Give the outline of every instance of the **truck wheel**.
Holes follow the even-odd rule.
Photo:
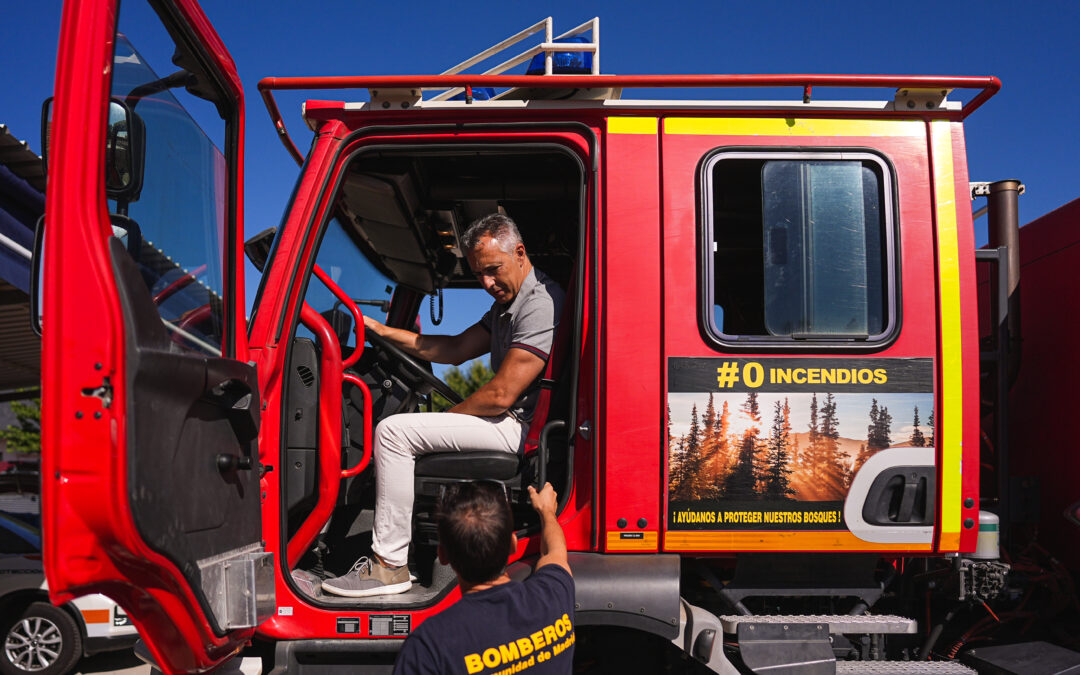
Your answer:
[[[33,602],[14,617],[0,619],[0,634],[3,640],[3,650],[0,654],[0,672],[4,675],[65,675],[73,670],[82,654],[82,641],[79,629],[74,620],[64,610],[44,602]]]

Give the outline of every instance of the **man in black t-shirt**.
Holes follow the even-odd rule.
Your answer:
[[[575,640],[574,627],[574,585],[568,562],[565,538],[556,518],[556,494],[549,482],[540,492],[529,486],[531,503],[541,517],[541,554],[533,574],[523,582],[512,581],[504,570],[507,559],[517,546],[512,516],[504,488],[495,482],[462,483],[449,488],[441,503],[439,525],[439,560],[451,565],[458,577],[462,596],[453,606],[423,622],[405,642],[396,662],[395,675],[429,674],[508,675],[525,670],[531,675],[571,673]]]

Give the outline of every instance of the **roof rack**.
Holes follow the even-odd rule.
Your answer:
[[[813,87],[888,88],[919,90],[944,90],[959,89],[978,90],[977,94],[958,111],[933,110],[933,114],[949,119],[963,120],[1001,89],[1000,79],[990,76],[825,75],[809,74],[725,75],[549,75],[454,75],[345,76],[264,78],[258,85],[271,119],[287,151],[302,165],[304,157],[289,135],[273,95],[273,90],[292,90],[448,88],[494,87],[573,88],[587,87],[666,88],[800,87],[806,102]],[[916,109],[910,114],[920,114]]]
[[[540,54],[544,54],[544,75],[553,75],[553,55],[557,52],[586,52],[592,54],[591,67],[591,75],[600,75],[599,26],[599,18],[595,17],[564,33],[553,37],[553,20],[550,16],[443,72],[442,75],[456,75],[509,49],[516,46],[542,30],[544,34],[542,42],[515,55],[482,73],[484,75],[500,75]],[[465,87],[453,87],[429,99],[433,101],[448,100],[465,91]],[[565,39],[581,35],[587,32],[590,34],[590,42],[557,42]]]

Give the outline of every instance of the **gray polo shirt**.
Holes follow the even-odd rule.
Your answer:
[[[533,267],[512,302],[507,306],[495,302],[478,323],[491,334],[490,358],[492,371],[497,372],[509,350],[513,348],[523,349],[547,361],[552,348],[555,331],[561,312],[564,296],[563,290],[541,271]],[[530,422],[539,396],[541,374],[526,389],[509,410],[523,422]]]

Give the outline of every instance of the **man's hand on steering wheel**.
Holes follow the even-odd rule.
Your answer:
[[[383,335],[387,327],[371,317],[364,315],[366,338],[376,351],[386,358],[393,361],[410,375],[420,380],[455,405],[463,401],[462,397],[446,383],[431,372],[427,362],[408,353],[396,345],[388,338]]]

